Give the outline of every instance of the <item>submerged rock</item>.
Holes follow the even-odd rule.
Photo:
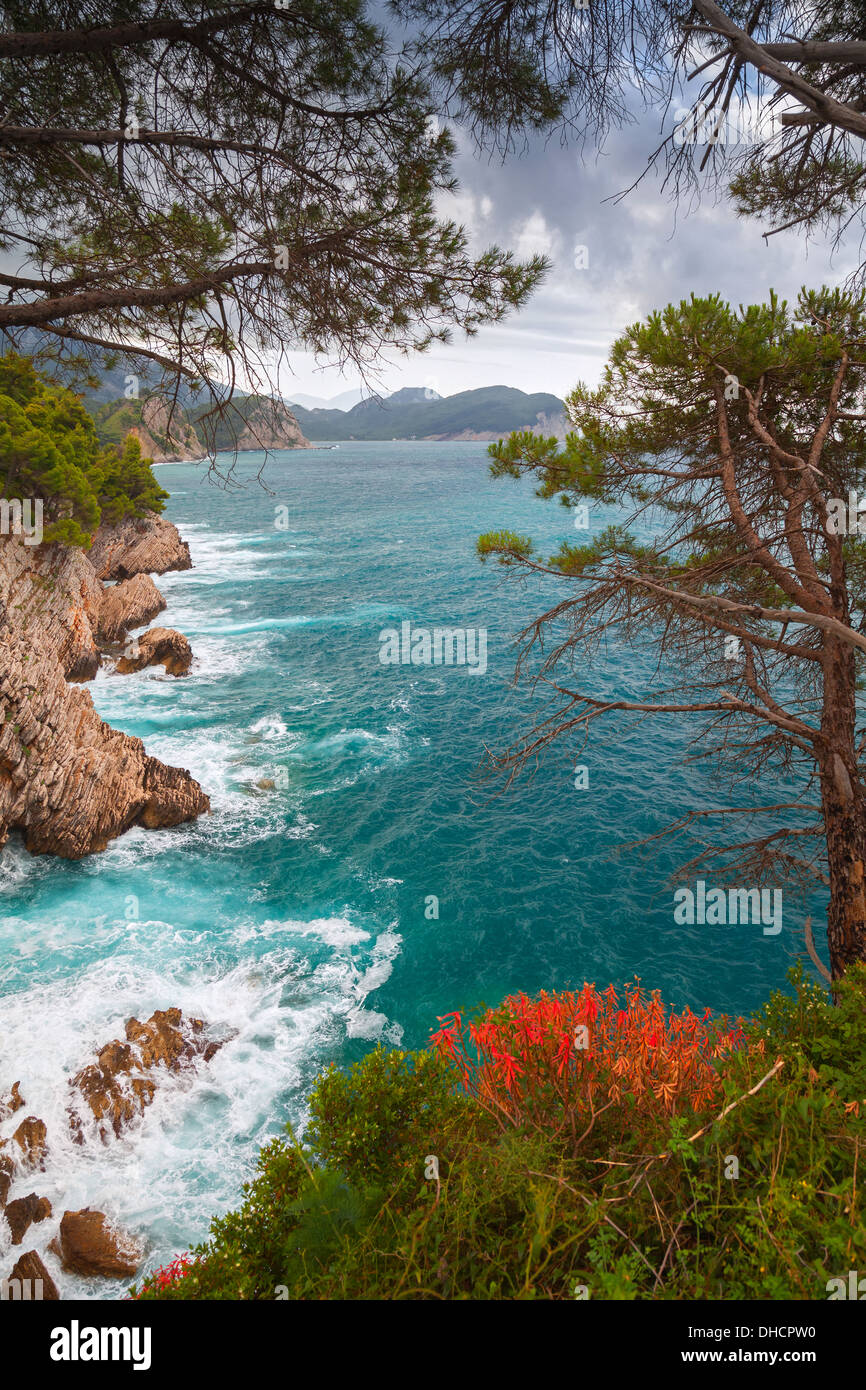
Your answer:
[[[148,666],[163,665],[167,673],[174,676],[181,676],[187,673],[192,663],[193,656],[189,641],[176,630],[158,627],[150,629],[134,640],[131,646],[117,662],[117,671],[122,674],[138,671]]]
[[[133,1237],[114,1226],[102,1212],[88,1208],[75,1212],[66,1211],[61,1220],[59,1234],[48,1247],[58,1255],[65,1270],[82,1275],[99,1275],[104,1277],[125,1278],[135,1275],[143,1257],[142,1247]]]
[[[6,1148],[5,1141],[0,1141],[0,1208],[4,1207],[15,1172],[15,1163],[11,1154],[2,1152]]]
[[[44,1169],[44,1160],[47,1148],[47,1129],[45,1123],[39,1118],[31,1116],[21,1122],[11,1138],[19,1146],[22,1155],[21,1162],[22,1168],[29,1169],[35,1168]]]
[[[15,1082],[12,1086],[10,1092],[5,1096],[0,1096],[0,1121],[4,1120],[24,1106],[25,1102],[23,1098],[20,1094],[20,1082]]]
[[[161,1067],[173,1073],[191,1068],[199,1057],[207,1063],[224,1043],[207,1037],[203,1021],[199,1019],[184,1020],[181,1010],[174,1008],[164,1011],[155,1011],[146,1024],[132,1017],[126,1024],[126,1041],[114,1040],[101,1049],[96,1063],[84,1067],[70,1080],[70,1085],[83,1100],[94,1116],[100,1138],[105,1142],[111,1133],[118,1135],[154,1100],[157,1082],[149,1073]],[[79,1106],[69,1109],[70,1128],[77,1143],[85,1138]]]
[[[12,1245],[19,1245],[31,1224],[40,1222],[53,1214],[51,1204],[46,1198],[39,1197],[34,1193],[10,1202],[3,1211],[12,1234]]]

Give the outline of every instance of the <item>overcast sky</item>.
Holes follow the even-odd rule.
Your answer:
[[[557,136],[508,161],[479,159],[465,141],[457,159],[460,193],[443,201],[441,208],[466,226],[477,250],[494,242],[524,255],[540,250],[553,258],[553,270],[522,312],[483,330],[471,342],[455,333],[453,344],[410,359],[397,359],[382,372],[381,390],[428,384],[443,395],[477,387],[500,384],[564,395],[580,380],[596,383],[609,346],[624,326],[675,299],[718,291],[736,304],[763,299],[771,286],[790,299],[803,284],[839,283],[857,261],[855,245],[834,256],[823,242],[807,245],[802,236],[788,232],[764,241],[756,222],[738,219],[727,202],[706,197],[699,208],[675,207],[660,190],[660,178],[652,172],[622,203],[604,201],[633,183],[659,142],[660,112],[642,114],[635,124],[609,136],[602,156],[562,148]],[[319,370],[312,356],[296,353],[289,358],[296,376],[282,375],[281,388],[289,399],[294,390],[328,398],[360,382],[333,369]],[[575,267],[575,247],[586,246],[587,268]]]

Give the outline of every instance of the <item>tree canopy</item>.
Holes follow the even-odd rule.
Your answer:
[[[479,539],[479,553],[524,574],[537,569],[563,579],[564,599],[523,632],[520,668],[554,699],[554,709],[497,760],[511,774],[564,734],[584,737],[597,719],[619,709],[643,717],[694,715],[702,720],[696,743],[728,785],[757,781],[767,768],[795,775],[807,790],[791,805],[753,808],[783,822],[747,843],[706,849],[690,864],[773,883],[782,875],[829,886],[828,933],[833,973],[866,954],[866,793],[863,782],[866,735],[856,708],[857,675],[866,651],[866,619],[862,599],[866,549],[856,504],[866,488],[866,295],[826,289],[802,294],[795,309],[776,298],[735,311],[718,297],[691,298],[634,324],[614,345],[599,389],[578,386],[566,402],[574,428],[564,444],[525,433],[491,447],[495,475],[535,475],[541,495],[572,504],[590,498],[622,508],[621,518],[585,544],[567,543],[547,561],[537,555],[531,539],[499,532]],[[572,670],[589,668],[600,643],[612,635],[660,657],[659,677],[651,691],[604,699],[574,685]],[[678,821],[677,830],[731,811],[700,809]]]
[[[862,146],[866,132],[866,10],[862,0],[624,0],[594,0],[585,6],[570,0],[456,0],[445,7],[439,0],[392,0],[398,14],[423,26],[425,51],[450,111],[473,128],[480,142],[497,141],[505,150],[531,131],[552,126],[598,143],[610,128],[637,119],[642,102],[653,111],[662,138],[647,162],[661,165],[668,188],[678,197],[698,190],[706,182],[729,189],[739,212],[760,218],[770,233],[792,226],[828,229],[840,238],[852,219],[861,224],[866,167]]]
[[[168,495],[157,483],[147,460],[142,459],[138,438],[130,434],[121,446],[100,444],[93,419],[72,391],[40,378],[29,360],[10,353],[0,358],[0,495],[10,499],[42,499],[45,509],[44,541],[88,547],[101,519],[115,522],[127,517],[162,511]]]
[[[521,263],[495,246],[473,257],[461,228],[436,213],[437,195],[452,188],[453,139],[432,120],[436,107],[417,58],[411,64],[390,51],[384,32],[366,18],[362,0],[294,0],[226,5],[214,0],[161,0],[157,3],[52,0],[4,0],[0,55],[0,249],[20,259],[20,272],[0,276],[8,291],[0,310],[0,330],[39,329],[52,343],[137,353],[196,381],[244,376],[246,389],[268,381],[282,352],[299,347],[368,369],[383,350],[422,350],[457,327],[471,333],[523,303],[545,268],[540,256]]]

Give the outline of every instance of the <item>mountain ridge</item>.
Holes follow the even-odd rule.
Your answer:
[[[383,399],[371,397],[348,410],[306,410],[295,402],[291,407],[305,436],[312,441],[418,439],[447,441],[465,439],[495,440],[515,430],[536,428],[563,438],[567,429],[564,401],[550,393],[526,393],[512,386],[479,387],[443,398],[423,387],[406,387]]]

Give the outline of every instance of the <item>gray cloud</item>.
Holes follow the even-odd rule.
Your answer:
[[[494,242],[523,254],[545,250],[555,262],[549,278],[521,313],[482,331],[470,342],[456,337],[452,345],[383,369],[383,389],[431,381],[443,395],[476,386],[504,384],[565,394],[580,379],[596,381],[611,342],[626,325],[673,300],[717,291],[735,304],[765,299],[770,287],[793,299],[802,284],[839,283],[856,262],[856,246],[832,256],[826,243],[809,244],[794,231],[764,240],[757,223],[738,219],[727,201],[707,194],[697,206],[673,203],[653,171],[621,202],[608,201],[636,180],[659,141],[660,113],[647,112],[628,126],[611,134],[600,157],[561,146],[558,139],[536,140],[528,151],[505,162],[479,155],[463,140],[457,159],[460,192],[442,202],[442,210],[467,226],[477,249]],[[345,381],[334,372],[315,374],[309,357],[295,354],[296,388],[327,395],[342,389]],[[574,267],[575,246],[587,247],[588,267]]]

